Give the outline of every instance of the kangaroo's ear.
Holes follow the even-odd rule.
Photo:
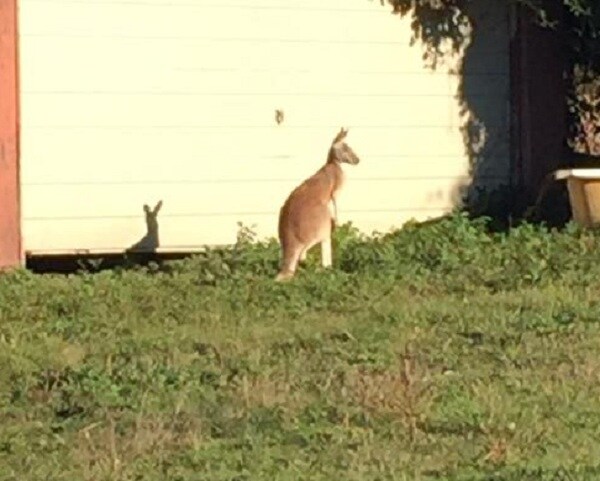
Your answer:
[[[153,211],[153,214],[156,215],[160,210],[162,206],[162,200],[160,200],[156,205]]]
[[[342,127],[338,133],[335,137],[332,143],[333,144],[337,143],[344,139],[347,136],[348,130]]]

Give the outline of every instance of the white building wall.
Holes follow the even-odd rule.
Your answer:
[[[351,221],[364,232],[385,231],[412,218],[425,219],[445,213],[455,205],[458,187],[469,182],[469,156],[461,130],[465,120],[458,94],[461,78],[444,66],[432,71],[424,65],[421,45],[410,46],[410,18],[400,19],[375,0],[20,0],[23,236],[26,250],[32,253],[84,250],[105,252],[129,248],[147,232],[142,205],[164,201],[158,216],[161,250],[191,249],[236,241],[237,221],[254,226],[260,237],[275,236],[278,211],[290,190],[324,163],[330,141],[342,125],[350,128],[348,142],[363,160],[352,172],[339,204],[340,221]],[[482,62],[470,60],[468,92],[492,135],[485,173],[493,182],[506,180],[508,173],[508,33],[503,0],[484,1],[487,13],[475,27],[490,39],[474,52]],[[284,111],[284,123],[275,122],[275,109]]]

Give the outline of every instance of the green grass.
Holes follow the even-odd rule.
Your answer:
[[[334,271],[322,271],[313,255],[295,280],[286,284],[273,283],[279,253],[275,242],[256,242],[245,229],[236,248],[210,251],[201,256],[142,269],[124,269],[66,276],[36,275],[23,271],[0,275],[0,480],[142,480],[147,481],[296,480],[600,480],[600,235],[570,227],[558,233],[524,224],[506,234],[490,234],[484,223],[458,215],[426,226],[410,225],[395,233],[363,238],[346,225],[337,232]]]

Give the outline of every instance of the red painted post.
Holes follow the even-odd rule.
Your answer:
[[[17,9],[17,0],[0,0],[0,269],[19,266],[23,264],[23,255],[21,237],[19,160],[19,106]]]

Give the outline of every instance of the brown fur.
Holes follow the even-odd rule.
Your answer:
[[[293,276],[299,261],[303,259],[309,249],[320,242],[322,249],[322,262],[324,266],[329,265],[331,261],[331,235],[335,221],[330,209],[331,202],[335,203],[336,195],[344,185],[344,173],[340,164],[345,163],[356,165],[359,161],[358,157],[343,141],[347,134],[347,130],[341,129],[334,139],[330,148],[326,163],[313,175],[292,191],[280,210],[279,223],[279,237],[283,253],[283,262],[277,280],[283,280]]]

